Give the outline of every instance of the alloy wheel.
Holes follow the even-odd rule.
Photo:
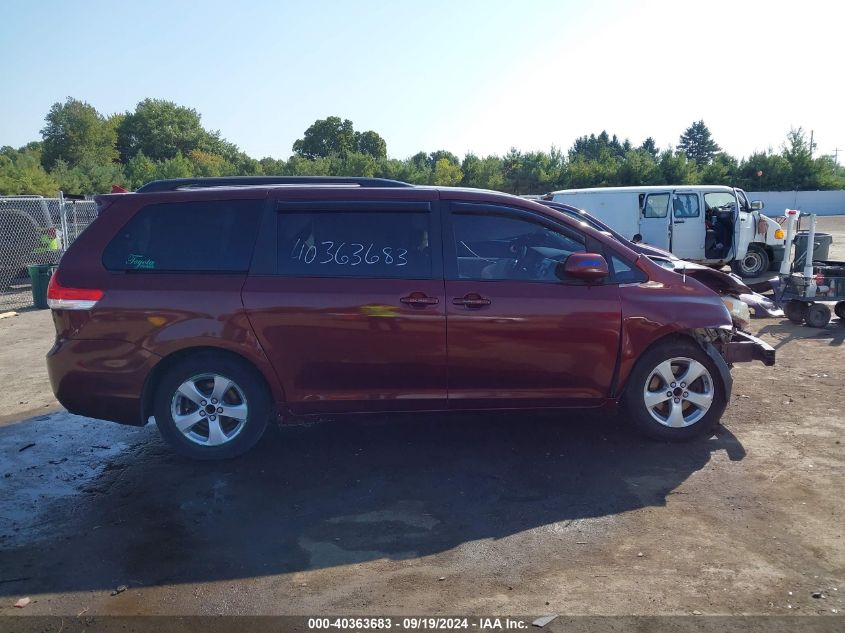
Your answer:
[[[219,446],[232,440],[243,430],[248,418],[248,405],[242,389],[232,380],[219,374],[208,373],[195,376],[182,383],[173,396],[171,402],[171,414],[176,428],[191,442],[204,446]]]
[[[643,394],[645,406],[652,418],[664,426],[675,428],[688,427],[698,422],[706,415],[713,403],[715,395],[713,379],[705,365],[694,359],[683,357],[666,359],[653,369],[645,383]]]

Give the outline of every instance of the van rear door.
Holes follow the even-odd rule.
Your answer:
[[[640,214],[640,233],[644,242],[665,250],[671,250],[671,229],[669,207],[671,196],[671,191],[644,194]]]

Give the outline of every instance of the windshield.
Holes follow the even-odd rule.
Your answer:
[[[596,230],[602,232],[607,233],[623,243],[629,241],[608,226],[596,218],[584,211],[553,202],[543,201],[543,204],[558,211],[571,218],[583,223]]]
[[[666,258],[654,256],[647,256],[650,260],[662,267],[669,270],[675,271],[678,267],[674,261]]]

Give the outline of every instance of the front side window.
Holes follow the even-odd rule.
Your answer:
[[[705,208],[709,211],[723,211],[734,210],[736,206],[736,201],[735,197],[732,193],[724,192],[710,192],[704,194]]]
[[[541,223],[515,216],[494,214],[452,214],[452,222],[457,260],[456,270],[459,279],[487,280],[516,280],[560,283],[556,268],[573,252],[586,252],[583,236],[553,229]]]
[[[685,218],[694,218],[700,216],[700,208],[698,195],[694,193],[684,193],[675,195],[673,204],[674,208],[674,217],[682,219]]]
[[[156,272],[242,272],[249,270],[263,201],[232,200],[220,201],[167,203],[150,205],[139,210],[110,242],[104,251],[103,264],[109,271]]]
[[[624,284],[631,283],[639,283],[647,280],[646,275],[640,270],[627,262],[615,254],[610,254],[609,259],[610,266],[612,273],[614,283]]]
[[[646,218],[663,218],[667,217],[668,211],[668,206],[670,195],[669,193],[656,194],[648,195],[646,199],[645,206],[643,210],[643,216]]]
[[[432,276],[432,256],[430,242],[430,212],[390,211],[317,211],[281,211],[279,215],[277,260],[279,274],[310,277],[359,277],[425,279]]]

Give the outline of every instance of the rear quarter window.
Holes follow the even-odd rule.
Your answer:
[[[165,203],[150,205],[139,210],[108,244],[103,255],[103,266],[110,271],[163,272],[243,272],[249,270],[263,201],[255,200],[228,200],[222,201]]]

